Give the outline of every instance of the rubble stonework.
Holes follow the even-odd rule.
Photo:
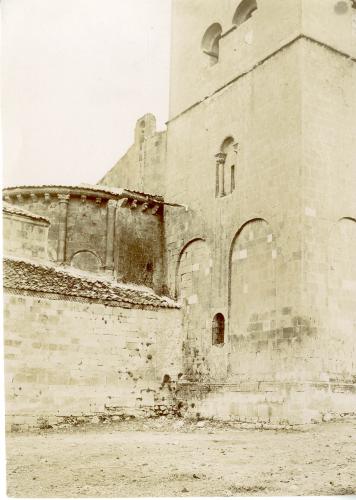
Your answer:
[[[214,0],[174,1],[173,6],[170,114],[166,130],[158,133],[153,115],[148,114],[138,119],[133,146],[96,186],[23,186],[4,189],[4,199],[15,208],[8,216],[12,241],[5,264],[5,306],[8,415],[19,424],[25,418],[87,418],[108,419],[163,415],[230,420],[263,428],[304,424],[328,419],[328,415],[352,415],[356,410],[356,124],[355,77],[356,45],[351,23],[356,11],[348,0],[341,11],[333,1],[271,0],[228,0],[223,4]],[[15,228],[28,211],[50,220],[40,229],[43,253],[34,247],[32,232]],[[23,224],[40,224],[29,216]]]

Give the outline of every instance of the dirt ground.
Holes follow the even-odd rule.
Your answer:
[[[7,436],[7,482],[8,495],[18,497],[107,497],[212,496],[351,495],[356,493],[356,419],[311,426],[303,431],[260,430],[238,429],[232,425],[203,422],[185,423],[179,420],[160,419],[152,422],[130,422],[27,433],[13,433]]]

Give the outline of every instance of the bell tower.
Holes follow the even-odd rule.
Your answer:
[[[170,110],[167,137],[167,198],[188,206],[184,213],[166,209],[166,239],[169,286],[183,304],[187,383],[206,394],[201,405],[201,414],[220,411],[222,415],[295,422],[318,419],[324,411],[355,411],[356,343],[356,66],[356,3],[347,0],[173,0],[173,18]],[[220,386],[219,395],[211,388]]]

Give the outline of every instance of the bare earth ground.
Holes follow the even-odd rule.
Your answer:
[[[42,431],[35,433],[13,433],[7,436],[7,462],[8,492],[9,496],[32,497],[100,497],[179,496],[208,496],[351,495],[356,493],[356,419],[311,426],[302,431],[260,430],[239,429],[232,425],[203,422],[185,423],[179,420],[158,419],[154,421],[138,422],[134,421],[67,429]]]

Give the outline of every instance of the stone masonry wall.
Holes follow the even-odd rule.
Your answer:
[[[318,419],[323,411],[355,411],[355,386],[354,275],[353,271],[355,206],[354,202],[355,116],[354,96],[355,62],[351,57],[351,2],[341,16],[333,1],[257,1],[258,9],[246,23],[229,32],[227,16],[234,12],[237,2],[199,2],[194,4],[183,1],[174,2],[171,116],[168,126],[167,159],[167,198],[188,206],[187,213],[166,210],[166,234],[169,287],[182,300],[186,340],[194,337],[195,326],[202,320],[199,330],[204,342],[188,351],[189,372],[199,369],[200,383],[187,382],[186,391],[192,398],[194,411],[204,414],[267,420],[271,418],[307,421]],[[220,22],[223,28],[218,64],[203,67],[205,55],[201,49],[201,36],[212,22]],[[225,344],[218,346],[211,345],[212,319],[217,312],[225,316]],[[226,182],[225,161],[225,144],[233,144],[235,151],[235,183]],[[187,274],[180,263],[190,246],[190,255],[196,255]],[[198,258],[202,240],[208,250]],[[212,283],[209,297],[207,280]]]
[[[257,0],[258,8],[249,19],[236,29],[233,25],[233,17],[240,2],[236,0],[208,0],[191,2],[191,0],[174,0],[172,8],[172,45],[170,119],[175,117],[203,101],[230,82],[249,71],[266,58],[288,44],[302,33],[349,53],[351,48],[351,19],[352,13],[351,2],[347,0],[348,8],[342,13],[337,13],[338,0]],[[204,34],[209,27],[216,23],[221,25],[222,35],[219,41],[219,62],[211,66],[209,56],[203,52],[202,42]],[[356,42],[352,48],[354,57],[356,54]]]
[[[22,197],[16,200],[16,205],[39,215],[47,217],[50,221],[50,225],[48,233],[48,256],[50,260],[55,261],[57,258],[58,236],[59,216],[59,201],[56,195],[47,197],[43,196],[37,196],[35,197],[30,197],[24,198]]]
[[[179,265],[182,253],[188,244],[199,245],[199,238],[204,240],[210,257],[198,258],[193,262],[194,273],[202,277],[193,283],[194,291],[186,299],[190,307],[186,312],[190,324],[200,320],[204,349],[196,355],[202,357],[206,373],[212,383],[235,383],[242,378],[257,381],[299,379],[294,347],[298,337],[293,328],[293,322],[298,323],[298,309],[301,302],[301,200],[299,195],[301,186],[300,168],[301,154],[301,84],[300,80],[301,48],[297,42],[215,96],[168,123],[168,177],[167,197],[188,206],[188,211],[166,208],[165,227],[168,258],[168,280],[171,293],[175,292],[181,276]],[[235,191],[216,197],[217,156],[226,137],[232,137],[237,145]],[[212,319],[218,312],[225,316],[225,344],[218,346],[212,345]],[[307,349],[308,329],[303,329],[303,349]]]
[[[166,132],[156,132],[156,121],[154,115],[148,114],[137,120],[135,132],[135,141],[128,151],[104,177],[99,182],[99,184],[116,187],[121,187],[142,192],[159,195],[164,195],[165,189],[166,144]]]
[[[4,298],[6,395],[6,412],[8,425],[37,425],[39,421],[59,422],[70,416],[104,416],[112,413],[116,415],[135,415],[154,410],[155,402],[171,405],[170,395],[162,397],[163,379],[175,381],[181,371],[181,323],[179,310],[124,308],[95,303],[71,301],[46,297],[40,294],[26,295],[6,293]]]
[[[78,252],[85,251],[90,251],[96,256],[102,268],[105,262],[106,236],[106,204],[103,200],[97,203],[95,199],[87,199],[83,200],[79,197],[70,197],[68,201],[66,242],[65,247],[64,261],[70,264],[72,259]],[[48,218],[51,223],[48,238],[48,252],[50,260],[56,261],[58,257],[57,253],[58,249],[59,228],[60,216],[60,200],[57,195],[49,195],[45,198],[45,193],[32,197],[28,196],[16,201],[16,205]]]
[[[19,256],[27,258],[40,259],[47,259],[47,244],[49,223],[44,221],[31,219],[27,217],[11,214],[4,214],[3,219],[3,250],[5,255],[10,255]]]
[[[161,211],[153,215],[151,210],[142,211],[141,208],[130,208],[120,207],[116,213],[115,250],[115,265],[116,273],[122,281],[140,284],[151,287],[158,293],[164,293],[166,289],[164,270],[163,266],[164,260],[163,254],[164,250],[163,221],[163,215]]]
[[[356,141],[356,102],[355,98],[356,78],[356,62],[346,55],[342,55],[316,43],[305,41],[303,47],[303,183],[303,301],[303,315],[314,319],[314,333],[311,338],[307,361],[310,377],[321,376],[327,381],[356,384],[356,235]],[[351,27],[343,36],[351,39]],[[311,20],[316,18],[312,16],[308,22],[310,30]]]
[[[159,293],[165,289],[165,278],[163,268],[163,214],[162,206],[157,204],[137,203],[133,200],[109,200],[98,197],[80,196],[77,192],[67,195],[50,193],[46,195],[45,190],[36,196],[24,195],[13,199],[17,206],[27,209],[36,214],[48,217],[51,223],[48,235],[48,256],[50,260],[60,262],[84,270],[95,272],[109,271],[125,282],[131,282],[152,287]],[[61,254],[59,254],[59,240],[63,241]],[[108,255],[112,256],[107,266]],[[66,213],[63,217],[63,206]],[[112,222],[109,225],[109,215]]]

